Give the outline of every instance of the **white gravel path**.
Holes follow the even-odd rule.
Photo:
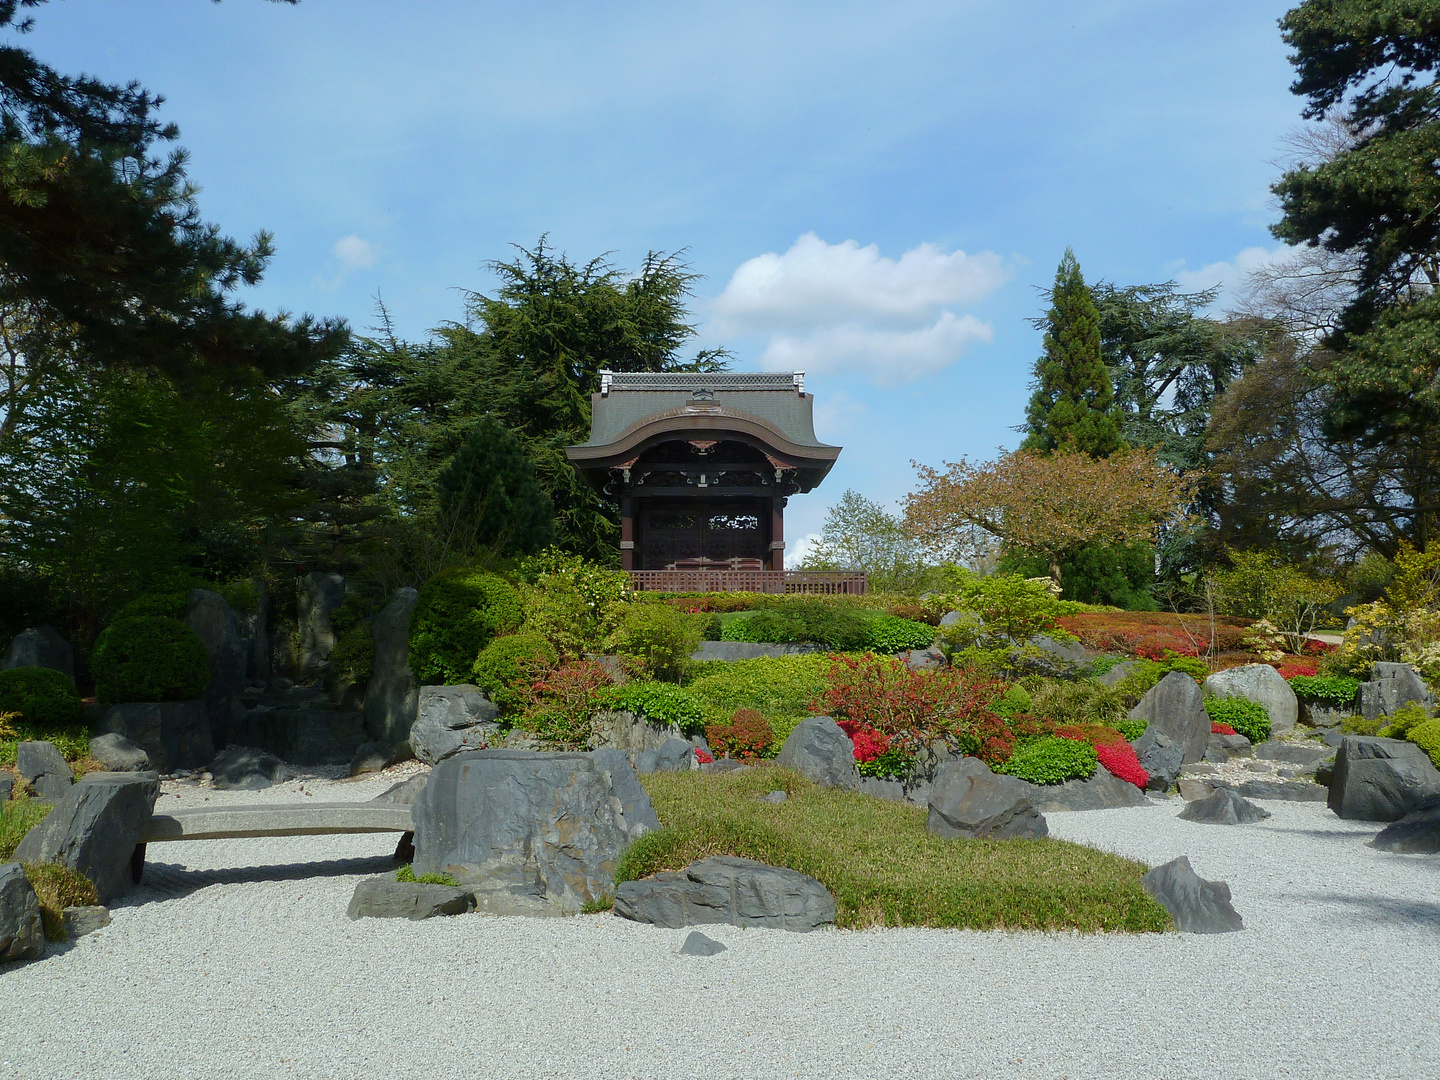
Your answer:
[[[367,836],[173,843],[152,846],[146,886],[117,906],[112,925],[35,963],[0,972],[0,1077],[202,1078],[351,1077],[773,1077],[1182,1078],[1440,1078],[1440,857],[1385,855],[1364,846],[1375,827],[1339,821],[1322,806],[1266,803],[1275,816],[1261,825],[1228,828],[1177,821],[1178,801],[1122,810],[1049,815],[1052,834],[1156,863],[1187,853],[1201,876],[1227,880],[1248,929],[1233,935],[1086,936],[907,930],[813,933],[705,928],[730,949],[714,959],[677,956],[684,933],[639,926],[608,916],[536,921],[475,915],[424,921],[348,920],[343,913],[357,879],[390,869],[393,837]],[[213,802],[370,798],[391,780],[291,783],[262,793],[208,793]],[[192,804],[207,794],[190,785],[160,805]]]

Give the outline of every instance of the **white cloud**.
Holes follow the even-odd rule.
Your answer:
[[[373,266],[376,260],[376,253],[371,243],[357,235],[352,234],[342,238],[335,243],[332,254],[339,261],[341,274]]]
[[[1181,270],[1176,275],[1176,281],[1184,292],[1196,292],[1218,286],[1220,291],[1211,307],[1212,312],[1222,313],[1234,308],[1245,292],[1249,275],[1256,270],[1268,265],[1285,262],[1292,256],[1292,249],[1282,246],[1272,249],[1255,246],[1243,249],[1233,260],[1211,263],[1195,271]]]
[[[982,300],[1012,277],[1014,271],[995,253],[949,252],[925,242],[894,259],[881,255],[877,245],[860,246],[854,239],[830,245],[813,233],[806,233],[783,254],[767,253],[742,262],[715,303],[707,338],[769,335],[760,363],[767,370],[805,369],[810,372],[862,372],[883,383],[906,381],[937,371],[956,361],[971,343],[991,340],[991,328],[972,315],[950,309]]]
[[[786,567],[792,569],[798,567],[814,547],[820,540],[822,536],[818,533],[809,533],[793,540],[784,555],[784,563]]]

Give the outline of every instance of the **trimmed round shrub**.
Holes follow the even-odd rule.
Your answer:
[[[1411,728],[1408,735],[1409,740],[1426,752],[1436,767],[1440,769],[1440,719],[1430,719]]]
[[[868,647],[880,653],[894,653],[908,650],[929,648],[935,639],[936,629],[926,623],[893,615],[886,614],[870,618],[868,626]]]
[[[176,619],[159,616],[134,616],[118,619],[101,633],[91,657],[91,672],[95,679],[97,697],[105,704],[186,700],[201,697],[210,679],[208,655],[198,635],[185,624]]]
[[[519,629],[525,614],[519,593],[499,576],[467,567],[441,572],[430,579],[421,590],[410,629],[410,665],[421,685],[452,685],[467,682],[478,655],[494,639]]]
[[[517,684],[536,677],[542,669],[547,669],[558,663],[558,654],[542,635],[531,633],[518,633],[496,638],[483,648],[470,669],[473,682],[505,713],[512,713],[523,703],[516,689]]]
[[[35,728],[65,727],[77,724],[81,716],[81,701],[75,687],[67,676],[56,670],[37,667],[21,667],[0,671],[0,715],[11,713],[18,714],[21,722]]]
[[[773,749],[775,740],[773,730],[768,720],[757,710],[750,708],[740,708],[735,711],[728,723],[709,723],[705,729],[706,740],[714,750],[731,757],[752,759],[766,756]]]
[[[1224,698],[1209,698],[1203,704],[1212,723],[1228,725],[1238,734],[1244,736],[1253,744],[1264,742],[1271,736],[1271,720],[1263,705],[1243,698],[1228,697]]]
[[[1098,764],[1096,749],[1090,743],[1052,736],[1044,736],[1018,748],[1009,759],[995,770],[1038,785],[1054,785],[1073,779],[1084,779],[1093,775]]]

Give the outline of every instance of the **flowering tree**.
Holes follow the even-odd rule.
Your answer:
[[[1180,525],[1193,495],[1193,484],[1161,465],[1150,450],[1120,452],[1104,459],[1064,450],[1048,455],[1026,450],[1002,453],[995,461],[978,464],[946,462],[944,472],[914,462],[921,486],[906,498],[906,523],[932,550],[955,557],[953,538],[965,536],[968,527],[980,527],[1013,550],[1046,559],[1054,582],[1061,584],[1061,561],[1087,543],[1122,544],[1154,540],[1162,524]]]

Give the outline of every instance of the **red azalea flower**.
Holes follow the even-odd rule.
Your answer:
[[[1211,734],[1232,735],[1237,734],[1236,730],[1230,725],[1219,722],[1211,722]]]
[[[697,760],[700,764],[713,763],[714,758],[702,748],[696,748],[694,752]]]
[[[1138,757],[1132,745],[1127,742],[1103,743],[1096,746],[1097,757],[1100,763],[1117,778],[1134,784],[1143,791],[1148,784],[1149,774],[1139,762]]]

